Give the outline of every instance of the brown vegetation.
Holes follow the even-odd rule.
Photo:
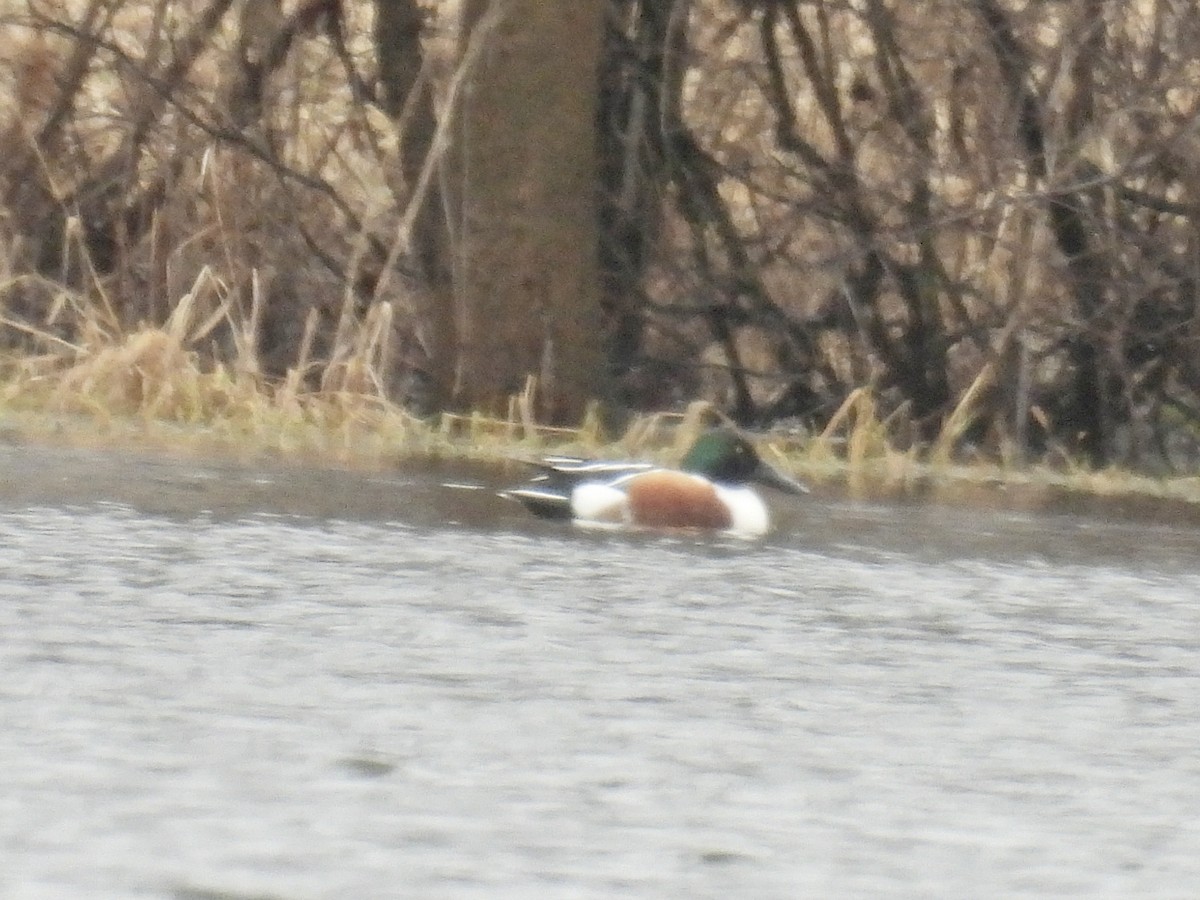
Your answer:
[[[1200,434],[1198,279],[1200,25],[1190,4],[1169,0],[931,0],[610,0],[596,95],[527,98],[527,110],[593,109],[598,122],[599,299],[546,286],[547,258],[520,288],[549,305],[506,306],[454,268],[465,246],[460,111],[490,69],[470,59],[470,30],[456,39],[453,3],[423,8],[414,0],[1,0],[0,55],[11,82],[0,116],[0,311],[12,377],[69,407],[109,405],[186,421],[254,390],[288,399],[353,395],[399,401],[422,415],[516,392],[525,374],[539,377],[547,405],[525,394],[526,417],[573,408],[552,398],[586,392],[632,409],[675,408],[704,395],[745,424],[792,423],[856,453],[865,433],[891,446],[953,458],[972,450],[1009,462],[1034,457],[1192,468]],[[530,343],[503,372],[467,355],[472,340],[494,361],[493,335],[526,335]],[[180,367],[193,369],[212,393],[188,398],[163,387]],[[539,222],[558,258],[588,236]],[[526,8],[513,0],[471,1],[469,13]],[[512,19],[549,35],[555,23]],[[61,373],[113,372],[112,381]]]

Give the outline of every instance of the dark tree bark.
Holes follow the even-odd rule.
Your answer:
[[[407,361],[412,378],[406,401],[421,413],[445,408],[451,399],[457,350],[445,205],[440,178],[431,178],[419,197],[413,194],[427,165],[433,165],[437,127],[433,101],[433,86],[425,71],[425,57],[421,40],[425,18],[416,0],[376,0],[374,38],[379,64],[380,106],[400,129],[400,168],[405,190],[402,196],[420,205],[413,220],[411,251],[420,282],[416,328],[422,358]]]
[[[1079,192],[1059,190],[1047,183],[1046,132],[1041,103],[1034,87],[1028,53],[1020,43],[1006,12],[996,0],[974,0],[975,9],[983,22],[1006,91],[1017,112],[1017,123],[1030,175],[1050,192],[1047,201],[1047,215],[1056,245],[1066,261],[1080,326],[1066,341],[1074,372],[1061,426],[1068,440],[1094,465],[1104,465],[1110,458],[1108,434],[1111,427],[1105,385],[1107,377],[1102,362],[1102,347],[1098,344],[1099,322],[1107,280],[1101,253],[1093,247],[1083,212],[1088,202]]]
[[[467,72],[456,134],[455,175],[461,197],[457,227],[455,282],[459,351],[454,399],[460,407],[499,410],[530,376],[538,377],[541,414],[551,421],[578,421],[589,400],[607,395],[597,274],[596,145],[597,82],[605,0],[578,0],[566,5],[534,0],[495,0],[490,4],[468,4],[470,40],[482,42],[477,59]]]

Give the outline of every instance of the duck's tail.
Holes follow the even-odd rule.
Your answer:
[[[501,496],[520,501],[531,513],[546,519],[569,520],[575,517],[576,512],[574,500],[576,488],[583,483],[596,479],[604,483],[610,483],[654,469],[654,464],[590,460],[561,456],[552,456],[537,460],[521,460],[540,471],[530,481],[517,487],[498,492]]]
[[[519,501],[532,513],[542,518],[560,520],[570,520],[573,514],[570,491],[564,491],[556,488],[548,483],[543,484],[536,480],[527,485],[499,492],[501,496]]]

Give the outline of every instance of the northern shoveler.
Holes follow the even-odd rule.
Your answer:
[[[586,460],[569,457],[549,457],[530,463],[542,471],[526,485],[500,492],[502,496],[516,499],[539,517],[596,525],[720,530],[743,536],[760,536],[770,530],[767,506],[750,486],[753,481],[793,494],[808,493],[808,488],[763,461],[748,440],[729,428],[721,428],[702,433],[685,456],[678,470],[647,463]]]

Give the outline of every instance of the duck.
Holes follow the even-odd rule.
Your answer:
[[[619,528],[710,531],[755,538],[769,533],[771,523],[768,507],[751,485],[761,484],[789,494],[808,494],[809,487],[765,462],[745,436],[728,426],[705,431],[696,439],[676,469],[645,462],[591,460],[565,456],[550,456],[528,462],[540,471],[527,483],[501,491],[501,496],[521,502],[534,515],[544,519],[570,521],[578,525]]]

